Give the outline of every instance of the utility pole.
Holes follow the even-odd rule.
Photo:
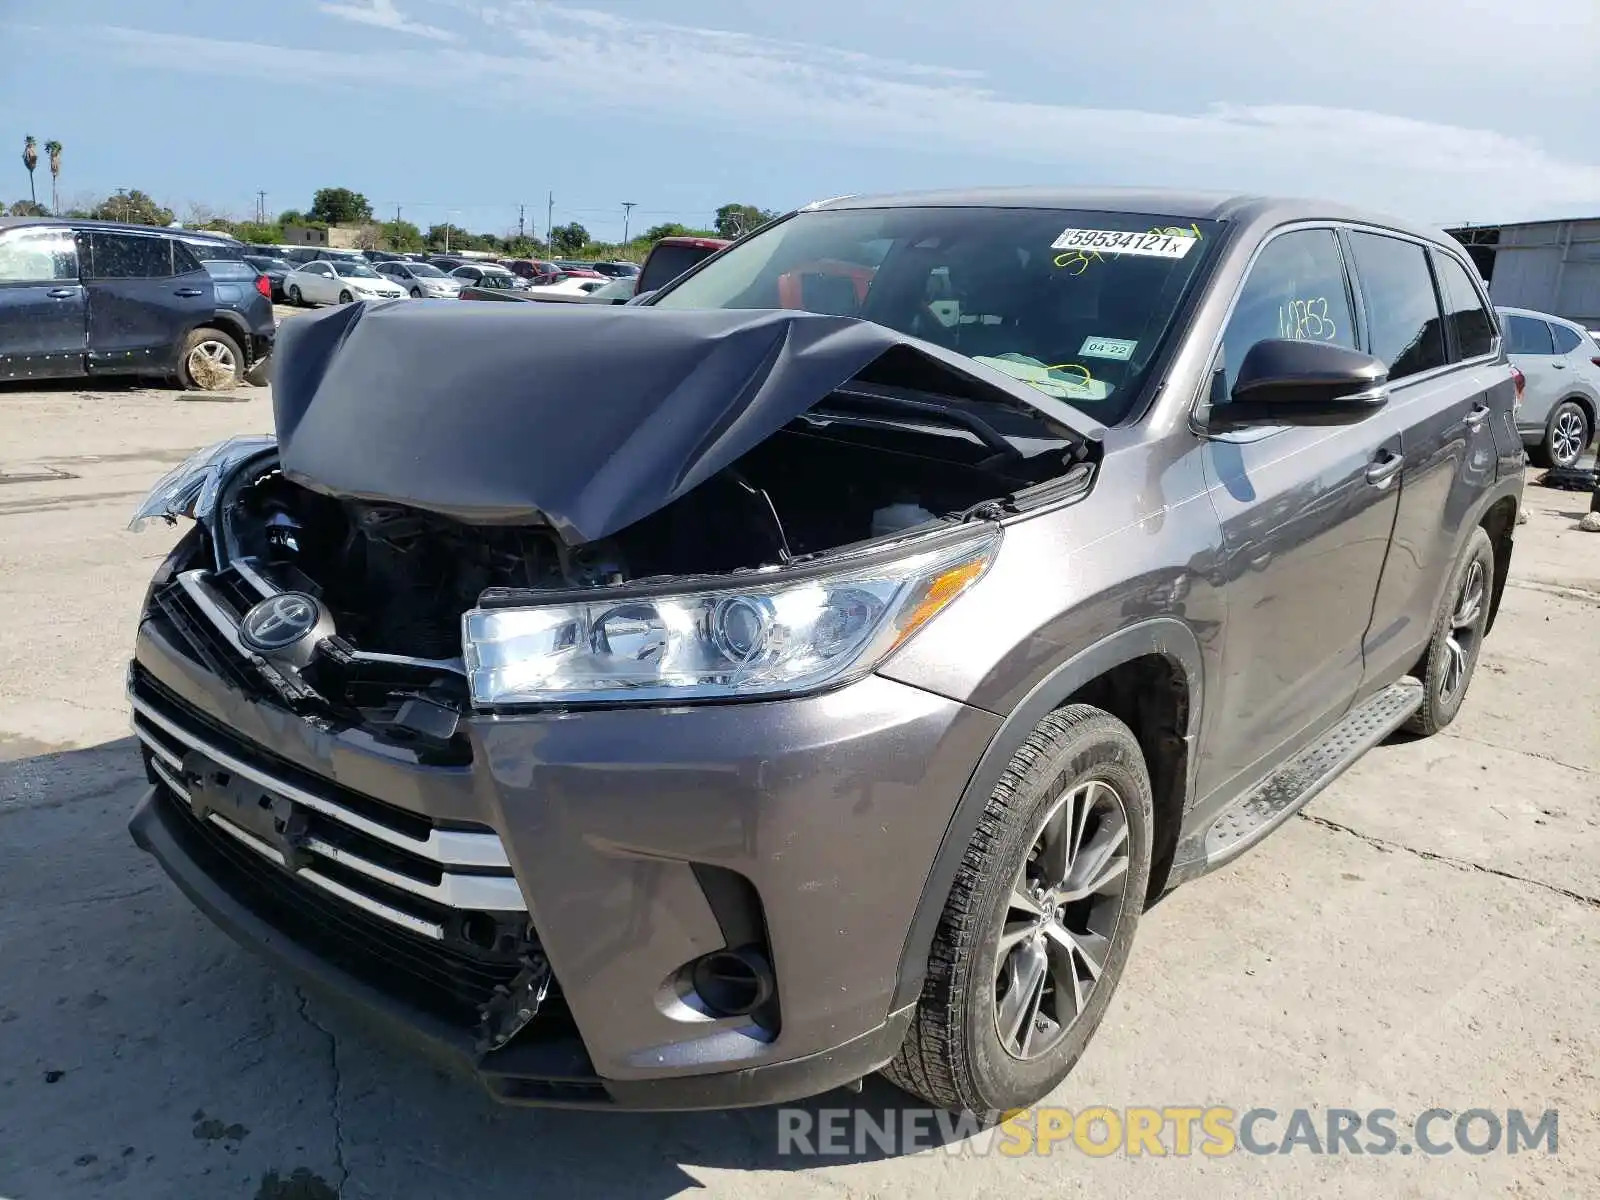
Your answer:
[[[549,253],[554,256],[555,250],[553,242],[553,190],[548,193],[547,214],[547,242]]]
[[[622,240],[625,245],[628,241],[629,227],[631,213],[631,209],[637,205],[637,202],[622,202],[622,206],[624,210],[624,236]]]
[[[265,201],[266,193],[264,190],[258,190],[257,195],[257,223],[264,224],[266,217]]]
[[[525,203],[519,203],[518,241],[525,240],[526,235],[526,207]]]
[[[401,216],[402,210],[401,206],[397,201],[395,208],[395,223],[397,227],[401,220]]]

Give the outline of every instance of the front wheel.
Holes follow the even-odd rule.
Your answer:
[[[412,287],[409,294],[414,299],[418,299],[422,298],[422,293],[419,287]]]
[[[1148,887],[1153,835],[1152,792],[1140,746],[1128,726],[1100,709],[1076,703],[1048,715],[1035,727],[998,782],[963,858],[934,937],[924,987],[905,1043],[883,1073],[893,1083],[940,1108],[981,1113],[1028,1107],[1048,1095],[1071,1072],[1103,1017],[1127,960]]]
[[[341,290],[338,297],[339,303],[346,304],[353,302],[353,298],[352,293],[348,290]]]

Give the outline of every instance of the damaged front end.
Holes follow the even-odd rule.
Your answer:
[[[576,306],[556,312],[349,306],[292,322],[281,335],[275,401],[279,440],[246,439],[209,449],[164,480],[135,518],[193,516],[200,528],[153,584],[146,608],[165,640],[259,708],[297,713],[310,740],[351,732],[412,764],[470,775],[475,717],[539,709],[765,698],[832,688],[872,670],[981,577],[999,546],[1001,516],[1089,485],[1097,458],[1096,427],[1005,376],[864,322],[794,313],[675,313]],[[155,779],[199,822],[465,962],[479,1055],[504,1047],[561,996],[497,837],[484,826],[434,824],[249,755],[135,667],[135,723]]]

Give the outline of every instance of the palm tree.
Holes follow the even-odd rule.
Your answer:
[[[48,157],[51,176],[52,198],[52,214],[59,215],[58,181],[61,168],[61,159],[63,146],[60,141],[51,139],[45,143],[45,151]]]
[[[30,201],[36,204],[36,195],[34,189],[34,173],[38,160],[36,140],[32,135],[26,135],[22,158],[30,177]]]

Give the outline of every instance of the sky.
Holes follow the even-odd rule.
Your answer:
[[[139,0],[0,0],[0,146],[0,202],[27,196],[22,136],[63,141],[63,205],[137,186],[185,217],[196,203],[241,219],[254,213],[259,189],[270,213],[308,207],[316,187],[350,186],[385,215],[499,233],[525,227],[543,234],[553,193],[555,223],[577,220],[599,238],[620,238],[629,201],[632,233],[665,220],[704,226],[722,202],[783,210],[836,194],[1004,184],[1165,186],[1322,196],[1440,225],[1600,214],[1600,4],[1593,0],[1340,0],[1332,5],[1233,0],[1223,10],[1168,0],[919,0],[915,3],[809,0],[796,4],[724,0]]]

